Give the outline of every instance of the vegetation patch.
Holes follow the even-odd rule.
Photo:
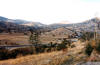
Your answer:
[[[92,47],[90,43],[89,42],[86,46],[85,53],[89,56],[90,56],[94,48]]]

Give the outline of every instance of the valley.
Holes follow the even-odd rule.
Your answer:
[[[61,23],[61,24],[59,23],[47,25],[37,22],[28,21],[17,19],[19,20],[9,19],[4,17],[0,17],[0,65],[79,65],[83,64],[87,62],[91,62],[98,61],[100,60],[99,56],[100,54],[100,19],[98,18],[97,17],[83,22],[81,23],[69,24]]]

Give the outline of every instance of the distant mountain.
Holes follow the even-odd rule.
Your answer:
[[[52,24],[45,26],[44,27],[52,29],[55,29],[63,27],[69,27],[73,25],[71,24],[66,24],[54,23],[56,24]]]
[[[24,32],[28,30],[28,27],[16,24],[11,22],[1,21],[0,22],[0,32],[10,32],[8,31],[17,32]]]
[[[25,21],[26,20],[15,19],[17,20],[10,19],[3,17],[0,16],[0,28],[3,28],[8,27],[9,29],[9,26],[16,27],[20,27],[20,29],[27,27],[29,28],[30,27],[36,27],[38,30],[38,28],[44,30],[45,31],[49,31],[59,28],[63,27],[66,28],[72,29],[78,31],[94,31],[96,28],[98,32],[99,31],[98,26],[99,23],[99,27],[100,26],[99,22],[100,24],[100,19],[96,17],[97,18],[93,18],[89,20],[87,20],[81,23],[70,24],[64,23],[66,22],[61,23],[57,23],[48,25],[45,25],[39,22]],[[9,24],[9,25],[8,26],[8,24]]]
[[[7,21],[9,19],[1,16],[0,16],[0,21]]]
[[[55,23],[57,24],[52,24],[45,27],[50,29],[51,29],[51,30],[63,27],[67,28],[78,31],[94,31],[96,28],[98,31],[98,23],[100,27],[100,19],[96,17],[97,18],[93,18],[89,20],[83,21],[85,22],[71,24],[59,24]]]
[[[78,29],[82,31],[92,31],[96,30],[94,29],[99,30],[98,27],[99,25],[100,27],[100,19],[96,17],[97,18],[93,18],[89,20],[85,21],[81,23],[74,24],[73,27],[74,29]]]
[[[25,20],[16,19],[15,21],[14,19],[8,19],[8,18],[2,17],[0,16],[0,32],[9,32],[9,30],[13,31],[13,32],[26,32],[29,31],[29,29],[34,29],[35,28],[35,29],[40,29],[41,28],[41,30],[42,30],[41,26],[46,26],[43,24],[38,22],[25,21]],[[33,27],[35,27],[33,28]],[[43,29],[44,29],[44,28]]]
[[[39,22],[24,22],[26,23],[22,23],[21,25],[29,26],[40,27],[45,25]]]
[[[20,25],[31,26],[35,26],[33,27],[38,26],[36,27],[41,26],[45,25],[39,22],[35,22],[23,20],[17,19],[15,20],[12,21],[12,22]]]
[[[0,16],[0,21],[3,21],[15,23],[21,25],[30,26],[34,26],[39,27],[37,26],[42,26],[45,25],[39,22],[35,22],[23,20],[18,19],[14,20],[15,19],[10,19],[3,17]]]
[[[14,20],[8,20],[8,22],[12,22],[18,24],[22,24],[29,23],[29,21],[22,20],[18,19]]]

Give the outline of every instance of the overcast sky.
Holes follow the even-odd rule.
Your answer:
[[[31,21],[40,22],[45,24],[49,24],[63,22],[63,21],[69,23],[75,23],[87,20],[96,16],[100,17],[100,0],[0,0],[0,16],[2,16],[13,19],[22,19]]]

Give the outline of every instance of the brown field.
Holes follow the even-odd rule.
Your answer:
[[[29,39],[29,36],[25,35],[20,33],[21,34],[17,33],[10,34],[8,33],[2,33],[4,34],[0,34],[0,40],[6,40],[19,44],[23,45],[21,44],[29,44],[29,40],[28,42]]]
[[[0,33],[0,40],[6,41],[10,42],[8,41],[22,45],[25,44],[30,44],[29,41],[29,36],[31,35],[24,35],[24,33],[15,33],[11,34],[7,33]],[[67,38],[67,35],[63,35],[62,37],[62,35],[58,35],[54,36],[51,34],[46,35],[48,34],[43,34],[39,37],[40,43],[52,43],[50,42],[57,43],[61,43],[61,39],[66,38]]]

